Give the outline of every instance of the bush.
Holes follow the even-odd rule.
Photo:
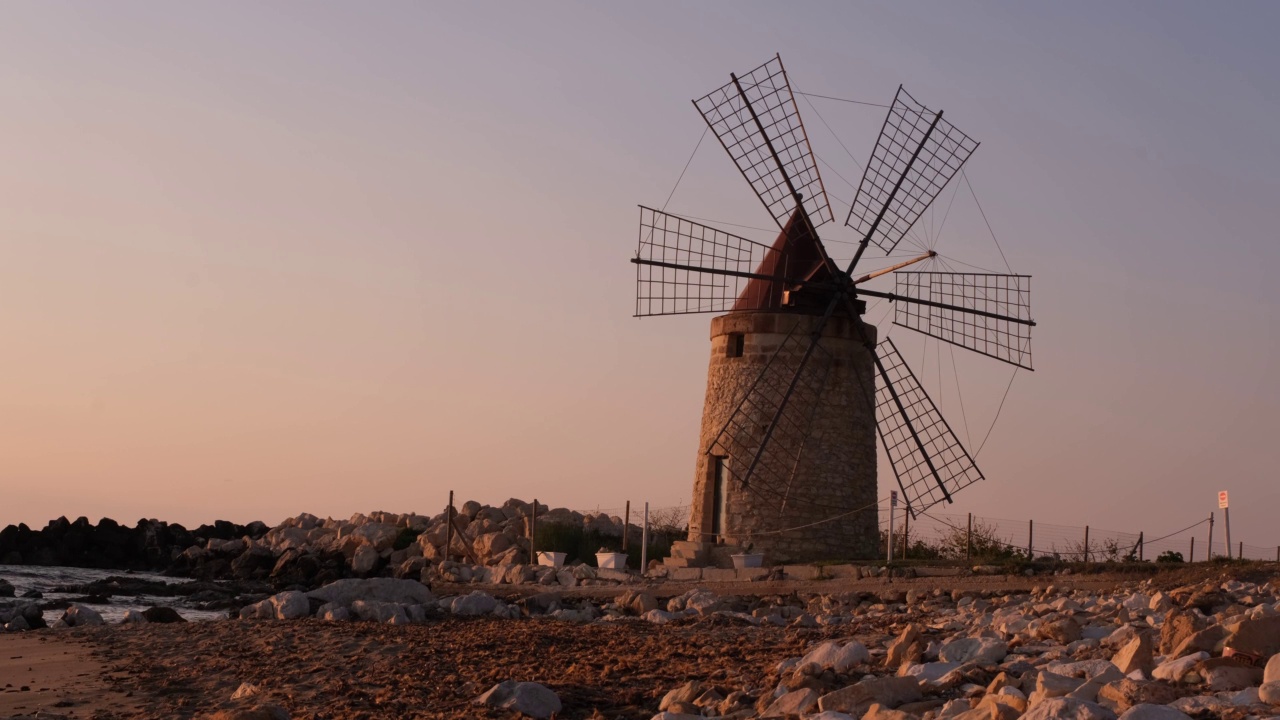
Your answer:
[[[1159,555],[1156,559],[1156,563],[1181,563],[1185,562],[1183,555],[1179,552],[1170,550],[1166,550]]]
[[[611,552],[621,552],[622,536],[603,535],[594,529],[588,531],[583,526],[558,523],[538,524],[535,534],[535,550],[566,553],[566,563],[583,562],[594,566],[596,553],[602,548]],[[648,560],[660,560],[670,555],[673,541],[684,538],[684,531],[655,530],[651,522]],[[633,530],[632,540],[637,540],[628,547],[627,567],[640,568],[641,546]]]

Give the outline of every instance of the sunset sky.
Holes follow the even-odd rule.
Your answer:
[[[1260,547],[1280,543],[1277,421],[1280,338],[1280,54],[1274,48],[1280,5],[1269,3],[395,3],[44,3],[8,4],[0,28],[0,426],[0,525],[59,517],[274,522],[303,511],[336,517],[375,510],[438,512],[451,488],[463,499],[499,502],[513,496],[581,509],[688,503],[704,392],[709,316],[633,319],[637,203],[662,207],[705,127],[690,102],[780,52],[797,90],[886,104],[900,84],[981,142],[966,171],[1012,269],[1033,275],[1035,373],[1020,372],[978,460],[987,477],[943,511],[1162,534],[1208,516],[1221,489],[1232,491],[1234,538]],[[900,327],[892,335],[974,451],[994,420],[1012,368],[924,342]],[[865,162],[884,109],[803,96],[799,104],[841,222]],[[771,220],[712,137],[705,139],[667,209],[744,226],[728,229],[768,241]],[[971,195],[960,185],[948,218],[925,217],[943,255],[981,267],[1004,266]],[[837,257],[848,257],[853,232],[838,222],[822,229]],[[893,478],[882,462],[881,494]]]

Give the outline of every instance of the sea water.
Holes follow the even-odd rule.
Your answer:
[[[17,600],[26,592],[33,590],[41,592],[44,597],[31,600],[42,605],[57,600],[68,600],[85,597],[85,593],[54,593],[53,588],[60,586],[81,585],[109,578],[113,576],[172,584],[191,581],[184,578],[174,578],[139,572],[62,567],[0,565],[0,578],[13,584]],[[193,621],[200,620],[223,619],[229,616],[225,610],[209,611],[190,607],[185,596],[113,595],[107,604],[83,603],[95,610],[108,622],[119,622],[128,610],[142,610],[155,606],[173,607],[183,618]],[[62,609],[45,609],[44,620],[50,624],[62,615]],[[0,598],[0,603],[12,601],[12,598]]]

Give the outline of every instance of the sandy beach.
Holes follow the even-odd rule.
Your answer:
[[[112,671],[104,661],[94,655],[97,645],[86,632],[66,631],[59,633],[43,632],[0,634],[0,717],[34,715],[38,712],[51,713],[71,718],[108,717],[130,717],[141,711],[141,705],[126,693],[112,688],[122,674]]]

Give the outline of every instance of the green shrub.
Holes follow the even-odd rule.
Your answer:
[[[596,553],[602,548],[610,552],[620,552],[622,543],[621,536],[602,535],[595,529],[588,531],[582,526],[557,523],[538,524],[535,534],[535,550],[566,553],[566,563],[582,562],[594,566]],[[682,533],[677,537],[665,532],[650,532],[648,559],[659,560],[670,555],[672,542],[683,537]],[[628,549],[627,566],[639,569],[641,556],[640,542],[634,542]]]
[[[1185,562],[1183,555],[1179,552],[1170,550],[1166,550],[1159,555],[1156,559],[1156,563],[1181,563]]]

